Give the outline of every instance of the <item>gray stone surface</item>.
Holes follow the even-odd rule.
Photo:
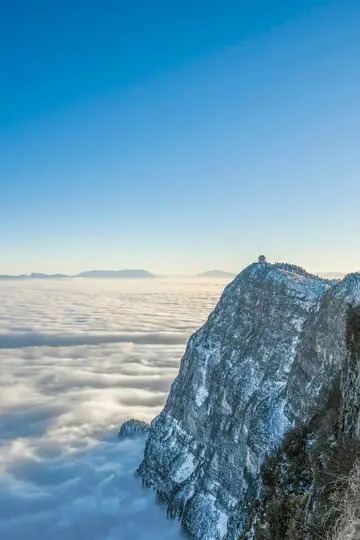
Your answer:
[[[334,378],[339,374],[345,354],[344,318],[347,302],[359,302],[360,275],[347,276],[342,282],[332,283],[307,273],[299,267],[283,264],[256,263],[249,266],[227,286],[217,306],[205,325],[191,337],[182,361],[179,374],[173,385],[163,412],[152,422],[143,461],[139,471],[146,485],[154,487],[168,503],[170,514],[181,518],[183,528],[196,540],[237,540],[248,522],[261,489],[260,470],[267,456],[273,452],[289,428],[308,419],[326,396]]]
[[[149,426],[146,422],[134,419],[130,419],[122,424],[119,431],[118,435],[119,439],[132,438],[140,436],[147,435],[149,431]]]

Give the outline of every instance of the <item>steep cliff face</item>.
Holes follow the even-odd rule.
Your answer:
[[[293,423],[298,424],[308,420],[326,400],[334,377],[341,371],[347,353],[346,340],[346,329],[347,311],[349,304],[354,305],[360,302],[360,274],[351,274],[325,291],[319,303],[318,309],[311,313],[304,326],[304,331],[289,377],[286,390],[287,396],[286,415]]]
[[[265,462],[261,472],[262,488],[255,517],[247,528],[251,533],[243,536],[257,540],[315,540],[319,538],[338,538],[337,534],[344,526],[348,534],[338,537],[356,540],[360,536],[353,525],[348,523],[351,512],[344,505],[344,499],[347,505],[359,505],[358,492],[348,495],[349,483],[353,475],[358,475],[358,465],[354,468],[360,457],[360,309],[353,305],[347,305],[345,317],[346,321],[345,334],[345,356],[339,377],[334,380],[326,402],[308,422],[288,432],[280,446]],[[358,521],[359,506],[355,512]]]
[[[268,456],[277,449],[285,433],[293,427],[311,420],[316,408],[325,404],[345,357],[345,310],[347,301],[358,302],[360,276],[352,276],[337,284],[331,284],[292,265],[259,263],[249,266],[226,288],[216,308],[204,326],[190,338],[178,376],[173,385],[164,410],[152,423],[143,461],[139,471],[146,485],[154,487],[168,503],[170,514],[181,518],[183,528],[196,540],[236,540],[249,529],[261,491],[261,470]]]
[[[342,373],[341,384],[341,392],[343,397],[342,406],[340,412],[340,425],[342,442],[351,439],[360,440],[360,307],[354,307],[354,301],[348,309],[347,323],[346,344],[347,355]]]

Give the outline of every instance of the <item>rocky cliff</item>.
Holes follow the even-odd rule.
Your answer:
[[[118,436],[120,440],[128,438],[133,438],[141,436],[147,435],[149,430],[149,426],[146,422],[132,419],[124,422],[121,426],[119,431]]]
[[[326,400],[310,419],[287,433],[278,449],[265,461],[261,473],[262,488],[255,513],[251,517],[244,537],[256,540],[299,540],[336,539],[358,540],[360,536],[360,488],[359,479],[355,485],[352,478],[359,477],[360,451],[360,309],[352,304],[346,306],[345,319],[345,357],[338,376],[334,380]],[[351,508],[356,519],[350,524]],[[342,534],[345,527],[347,534]]]
[[[320,409],[326,407],[343,367],[347,354],[346,323],[347,305],[360,303],[360,275],[353,275],[336,284],[309,274],[299,267],[283,264],[258,263],[249,266],[226,288],[216,308],[204,326],[191,337],[182,360],[179,374],[173,385],[164,410],[152,423],[143,461],[139,471],[146,485],[154,487],[168,505],[170,515],[179,517],[184,530],[195,540],[237,540],[242,536],[253,537],[266,527],[266,498],[264,494],[264,471],[270,458],[280,452],[286,434],[312,421]]]

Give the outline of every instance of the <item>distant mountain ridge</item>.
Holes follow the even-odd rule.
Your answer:
[[[74,277],[95,278],[123,278],[129,279],[149,278],[153,278],[157,276],[145,270],[139,269],[123,269],[121,270],[94,270],[86,271],[82,272]]]
[[[68,275],[59,273],[53,274],[38,273],[34,272],[30,274],[12,275],[0,275],[0,280],[16,280],[47,279],[81,278],[108,279],[108,278],[123,279],[131,279],[154,278],[157,276],[143,269],[123,269],[121,270],[95,270],[85,271],[75,275]]]
[[[0,280],[17,280],[38,279],[53,279],[66,278],[73,277],[68,275],[58,273],[54,274],[51,274],[39,273],[34,272],[30,274],[12,275],[0,275]]]
[[[76,278],[111,279],[132,279],[155,278],[160,276],[143,269],[133,269],[105,270],[101,269],[99,270],[93,270],[83,271],[74,275],[59,273],[49,274],[38,272],[33,272],[29,274],[10,275],[8,274],[0,274],[0,280],[23,280],[38,279],[42,280],[53,279]],[[213,269],[199,273],[194,277],[203,278],[233,278],[237,275],[234,273],[217,269]],[[320,272],[316,275],[331,280],[337,280],[345,277],[345,273],[335,272]]]

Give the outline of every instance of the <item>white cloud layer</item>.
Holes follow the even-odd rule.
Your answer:
[[[5,540],[77,540],[83,537],[89,540],[178,540],[180,536],[178,524],[167,519],[165,510],[157,504],[151,491],[142,489],[140,480],[133,475],[141,459],[144,440],[118,442],[116,435],[121,422],[132,417],[149,421],[161,410],[179,365],[186,341],[193,330],[204,322],[224,286],[224,281],[182,280],[108,281],[69,280],[0,283],[0,539]]]

